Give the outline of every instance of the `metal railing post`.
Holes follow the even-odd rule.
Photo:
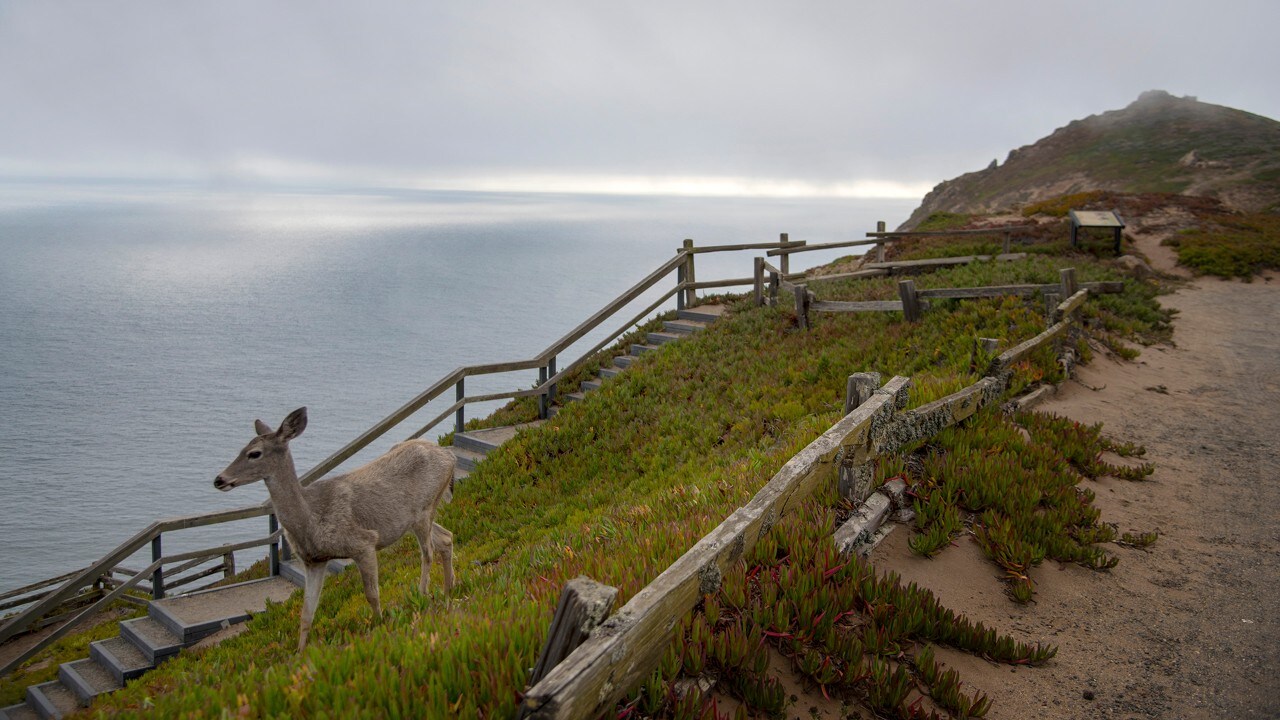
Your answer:
[[[274,577],[280,575],[280,539],[272,540],[269,546],[269,563],[270,575]],[[275,534],[279,528],[278,519],[274,513],[268,516],[269,526],[269,534]]]
[[[157,566],[152,575],[152,591],[153,599],[159,600],[164,598],[163,570],[163,566]],[[152,562],[157,562],[163,557],[162,550],[161,534],[157,533],[151,540]]]
[[[455,415],[455,433],[461,433],[464,431],[465,417],[465,405],[457,409]],[[465,399],[465,377],[459,379],[456,385],[456,401],[461,402]]]

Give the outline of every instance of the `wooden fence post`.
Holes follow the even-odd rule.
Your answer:
[[[695,260],[695,255],[692,251],[694,247],[694,239],[685,239],[683,245],[683,249],[687,252],[686,261],[685,281],[691,285],[696,283]],[[696,289],[691,287],[685,291],[684,307],[693,307],[696,303]]]
[[[899,281],[899,291],[903,307],[904,319],[909,322],[914,322],[919,320],[921,316],[921,311],[918,296],[912,280],[907,279]]]
[[[808,290],[806,286],[801,285],[795,287],[795,297],[797,321],[800,329],[809,330],[809,325],[808,310],[809,306],[808,297]]]
[[[1061,294],[1063,299],[1069,298],[1079,290],[1074,268],[1062,268],[1060,271]]]
[[[530,677],[528,687],[532,687],[540,681],[566,657],[587,639],[591,631],[605,620],[611,612],[619,589],[598,583],[582,575],[569,581],[564,587],[548,633],[548,637]],[[528,710],[522,706],[518,716],[523,717]]]
[[[872,372],[861,372],[850,375],[847,380],[844,412],[845,416],[867,401],[880,385],[880,374]]]
[[[1003,239],[1003,253],[1007,255],[1011,252],[1011,231],[1005,231]]]
[[[787,248],[783,247],[779,257],[779,268],[784,279],[789,273],[789,253],[786,252]],[[789,242],[789,233],[780,233],[780,242],[784,245]]]
[[[754,284],[754,307],[761,307],[764,303],[764,269],[765,259],[757,256],[754,260],[753,274]]]
[[[879,238],[880,242],[875,246],[876,254],[876,262],[881,263],[885,262],[885,239],[883,237]],[[886,231],[886,225],[885,221],[877,221],[877,232],[882,233]]]
[[[235,561],[233,552],[229,552],[223,555],[224,563],[224,578],[229,579],[233,577],[236,573]]]

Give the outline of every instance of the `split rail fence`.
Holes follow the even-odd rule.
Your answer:
[[[539,718],[577,718],[602,716],[652,672],[671,641],[674,627],[704,596],[716,592],[726,571],[751,552],[761,537],[820,488],[837,484],[843,493],[860,502],[868,496],[876,459],[956,424],[986,406],[998,402],[1010,383],[1011,365],[1068,332],[1090,291],[1074,287],[1074,273],[1063,273],[1065,287],[1072,294],[1050,312],[1050,324],[1043,332],[993,358],[983,379],[958,392],[911,410],[906,410],[910,379],[897,376],[872,392],[858,391],[866,377],[851,377],[847,415],[787,462],[747,504],[739,508],[606,620],[597,624],[589,617],[584,626],[592,626],[586,640],[573,649],[558,647],[555,654],[567,656],[525,692],[520,706],[521,716]],[[562,637],[564,621],[559,615],[553,623]]]

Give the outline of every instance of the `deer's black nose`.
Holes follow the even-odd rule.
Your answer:
[[[231,484],[225,480],[219,474],[215,479],[213,484],[216,489],[225,490],[230,490]]]

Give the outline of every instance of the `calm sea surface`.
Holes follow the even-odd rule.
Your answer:
[[[896,227],[915,201],[707,199],[387,191],[383,193],[239,192],[102,183],[74,186],[0,183],[0,591],[85,566],[157,519],[248,505],[268,499],[261,483],[222,494],[211,481],[251,436],[254,417],[275,425],[296,406],[308,405],[310,425],[293,450],[301,473],[459,365],[530,358],[669,258],[685,237],[700,245],[773,241],[780,232],[815,243],[862,238],[881,219]],[[266,518],[165,536],[166,553],[265,535]],[[698,256],[699,280],[751,275],[751,253]],[[467,380],[471,393],[530,387],[535,370],[487,380]],[[413,430],[406,426],[358,457],[368,460]],[[797,255],[798,267],[825,262],[849,250]],[[422,422],[438,414],[448,400],[419,413]],[[470,406],[469,418],[487,410]]]

